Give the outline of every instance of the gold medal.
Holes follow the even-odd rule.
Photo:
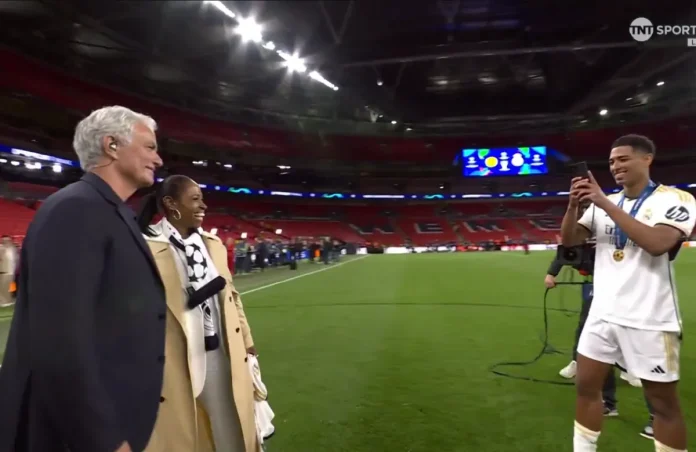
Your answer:
[[[623,250],[615,250],[613,254],[613,257],[616,262],[621,262],[624,258],[625,257],[624,252]]]

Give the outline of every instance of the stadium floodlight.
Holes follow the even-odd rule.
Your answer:
[[[248,237],[248,233],[246,232],[242,232],[240,236],[242,239],[246,239]]]
[[[281,50],[277,50],[278,55],[286,61],[286,67],[292,72],[294,71],[302,73],[306,72],[307,68],[303,60],[296,55],[291,55]]]
[[[239,24],[234,31],[241,36],[243,41],[262,42],[262,28],[260,24],[256,23],[253,18],[239,18],[238,20]]]
[[[276,229],[275,234],[277,235],[281,235],[282,233],[282,229]]]
[[[62,167],[61,165],[56,163],[52,167],[52,169],[54,173],[61,173],[62,171]]]
[[[315,80],[334,90],[338,90],[338,87],[330,82],[326,79],[318,72],[316,70],[311,72],[310,72],[309,76],[314,80]]]
[[[260,43],[264,49],[276,52],[279,56],[285,60],[285,65],[290,72],[304,73],[308,71],[303,59],[296,55],[292,55],[282,50],[277,49],[277,45],[273,41],[263,42],[262,27],[251,18],[243,18],[239,17],[225,6],[221,1],[211,1],[205,0],[203,4],[210,4],[227,16],[234,19],[238,22],[235,32],[240,35],[243,41],[250,41]],[[316,71],[311,71],[310,77],[337,92],[340,88],[327,80]]]
[[[230,10],[220,1],[204,1],[204,4],[210,4],[219,10],[224,14],[231,18],[235,18],[236,17],[235,13],[234,13]]]
[[[600,110],[599,114],[602,116],[604,116],[608,114],[608,110],[607,109],[604,109]]]

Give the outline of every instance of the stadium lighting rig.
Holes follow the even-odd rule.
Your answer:
[[[238,24],[234,31],[240,35],[243,41],[250,41],[260,44],[264,49],[274,52],[285,61],[285,65],[290,72],[306,73],[308,69],[303,60],[296,54],[292,54],[277,48],[277,45],[271,41],[264,41],[261,25],[255,22],[253,18],[244,18],[240,17],[229,9],[220,1],[211,1],[207,0],[202,3],[211,5],[228,17],[235,20]],[[313,70],[308,73],[310,78],[335,91],[339,91],[339,87],[329,81],[318,72]]]

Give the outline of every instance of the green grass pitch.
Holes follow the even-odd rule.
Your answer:
[[[543,326],[543,278],[552,254],[548,252],[530,253],[471,253],[374,256],[242,295],[255,338],[264,380],[269,389],[277,433],[268,443],[270,452],[335,452],[536,451],[571,451],[574,410],[574,388],[503,378],[490,373],[489,367],[499,361],[528,361],[540,351]],[[682,349],[682,401],[692,439],[696,433],[696,345],[692,345],[690,331],[696,331],[696,281],[689,277],[696,272],[696,251],[684,250],[677,260],[676,273],[686,337]],[[648,418],[640,390],[619,382],[619,418],[606,419],[599,445],[602,451],[653,451],[653,444],[637,435]],[[570,351],[578,316],[558,311],[549,311],[550,342],[557,350]],[[570,359],[568,355],[546,355],[532,366],[505,369],[516,374],[564,381],[556,374]],[[237,285],[242,293],[323,267],[304,264],[297,273],[281,270],[237,278]],[[550,292],[549,307],[579,309],[579,287],[564,287]],[[0,310],[0,336],[10,325]]]

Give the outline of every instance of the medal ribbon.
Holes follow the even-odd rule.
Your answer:
[[[641,193],[628,214],[633,218],[635,218],[640,208],[647,198],[654,193],[657,188],[657,184],[650,180],[647,186]],[[615,245],[617,250],[623,250],[628,242],[628,237],[626,233],[619,228],[618,223],[615,227]],[[625,194],[623,194],[617,206],[623,210],[623,206],[625,199]]]

